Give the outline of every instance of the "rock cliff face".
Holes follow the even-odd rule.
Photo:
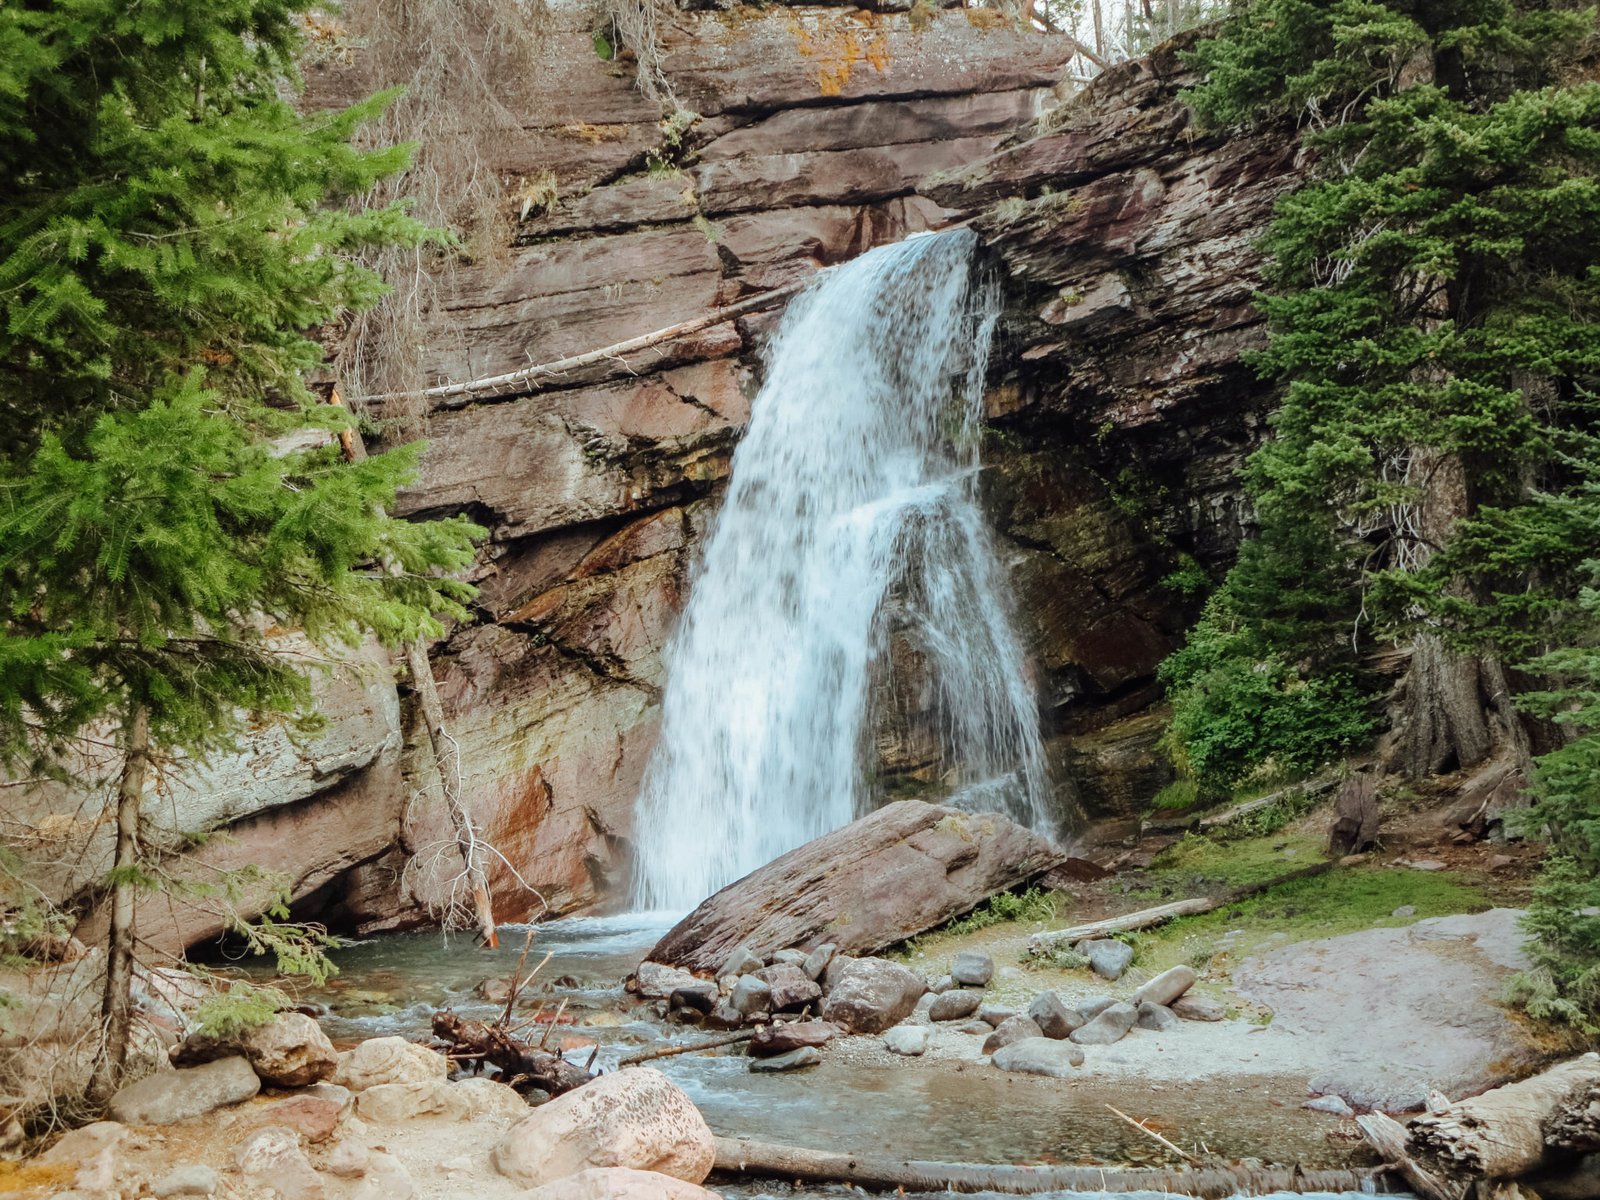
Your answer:
[[[535,83],[516,102],[527,117],[494,164],[521,203],[509,260],[460,269],[426,348],[438,381],[473,379],[611,344],[686,320],[914,232],[972,215],[1005,270],[1009,301],[989,401],[987,494],[1042,687],[1062,790],[1099,815],[1126,813],[1161,786],[1154,669],[1192,613],[1165,577],[1190,560],[1214,572],[1230,557],[1243,521],[1233,472],[1259,435],[1264,394],[1238,356],[1263,336],[1249,301],[1260,262],[1251,244],[1296,167],[1287,131],[1231,140],[1192,131],[1176,94],[1186,83],[1172,48],[1115,69],[1065,105],[1054,90],[1070,49],[1059,37],[1015,31],[984,10],[788,6],[680,12],[667,33],[666,74],[694,122],[665,123],[633,85],[631,68],[595,56],[591,14],[555,9]],[[687,568],[713,510],[760,371],[763,313],[563,378],[557,387],[442,402],[427,414],[424,475],[401,501],[409,514],[467,512],[492,531],[477,568],[477,619],[434,648],[433,670],[463,762],[463,797],[508,863],[492,881],[502,919],[606,904],[625,889],[634,796],[655,735],[664,646],[683,600]],[[454,849],[403,679],[375,658],[358,698],[330,698],[326,751],[284,786],[264,786],[281,752],[271,738],[212,768],[187,820],[233,822],[215,864],[284,867],[304,912],[367,932],[423,921]],[[899,709],[882,720],[877,740],[886,776],[928,779],[918,712]],[[212,917],[168,907],[140,918],[159,943],[175,947],[216,932]],[[310,94],[331,103],[360,89],[347,66],[313,69]]]

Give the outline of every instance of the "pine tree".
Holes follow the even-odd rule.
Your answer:
[[[0,8],[0,618],[0,766],[61,769],[88,730],[115,729],[123,751],[105,1000],[106,1054],[94,1088],[102,1098],[114,1083],[128,1042],[132,906],[153,877],[145,867],[137,817],[146,774],[157,753],[203,754],[228,746],[249,715],[303,713],[310,687],[303,668],[272,650],[270,628],[296,629],[323,645],[375,636],[397,643],[440,632],[440,620],[461,617],[471,590],[447,576],[469,562],[475,528],[461,520],[408,524],[385,515],[417,464],[418,446],[346,464],[333,436],[350,418],[309,391],[303,374],[322,360],[316,328],[377,300],[382,285],[354,260],[359,251],[431,236],[396,207],[368,211],[348,202],[408,162],[408,147],[359,152],[350,137],[388,101],[382,96],[341,112],[302,117],[285,98],[305,4],[292,0],[176,0],[151,7],[112,0],[66,0],[60,4]]]
[[[1305,124],[1319,165],[1312,181],[1283,201],[1269,235],[1269,290],[1260,299],[1272,336],[1256,365],[1285,388],[1270,442],[1251,459],[1245,481],[1259,512],[1259,529],[1184,651],[1169,664],[1179,743],[1204,746],[1204,713],[1218,704],[1205,681],[1256,671],[1281,680],[1222,770],[1222,784],[1270,759],[1330,757],[1344,744],[1351,714],[1374,690],[1359,672],[1364,654],[1394,643],[1409,648],[1400,764],[1415,775],[1473,765],[1499,750],[1526,761],[1544,730],[1526,725],[1512,702],[1528,671],[1565,669],[1583,628],[1576,605],[1595,531],[1592,381],[1600,374],[1600,85],[1574,72],[1574,58],[1595,33],[1595,11],[1575,3],[1498,0],[1258,0],[1193,55],[1208,79],[1191,97],[1202,118],[1219,125],[1291,113]],[[1597,761],[1581,741],[1543,760],[1539,811],[1569,846],[1596,813],[1596,782],[1576,779]],[[1330,681],[1340,700],[1302,726],[1280,719],[1306,688]],[[1560,693],[1543,707],[1551,713],[1580,693]]]

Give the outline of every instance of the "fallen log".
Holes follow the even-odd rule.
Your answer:
[[[1561,1105],[1547,1122],[1545,1128],[1545,1139],[1547,1144],[1559,1150],[1581,1155],[1600,1153],[1600,1084],[1592,1084],[1579,1088]]]
[[[1232,805],[1219,811],[1189,815],[1165,820],[1147,820],[1142,827],[1143,834],[1179,834],[1192,831],[1204,833],[1228,826],[1246,816],[1270,807],[1292,794],[1298,792],[1308,797],[1321,795],[1334,787],[1337,779],[1331,776],[1289,786],[1257,798]]]
[[[987,1165],[900,1160],[884,1156],[841,1154],[718,1136],[714,1171],[745,1177],[766,1177],[849,1184],[868,1189],[918,1191],[991,1192],[1023,1194],[1058,1191],[1115,1192],[1158,1192],[1221,1200],[1244,1193],[1365,1192],[1384,1183],[1381,1170],[1315,1170],[1229,1166],[1175,1169],[1143,1168]]]
[[[384,393],[366,397],[366,403],[381,403],[418,395],[425,398],[466,402],[477,396],[533,391],[543,384],[563,381],[562,377],[587,367],[606,362],[620,363],[622,356],[691,334],[785,302],[811,284],[817,276],[813,275],[800,281],[746,299],[683,322],[598,349],[496,375],[455,383],[437,385],[415,392]]]
[[[1378,1111],[1356,1117],[1356,1122],[1364,1138],[1385,1162],[1389,1164],[1423,1200],[1461,1200],[1465,1190],[1463,1186],[1448,1184],[1429,1173],[1412,1158],[1407,1148],[1405,1127],[1391,1117]]]
[[[1321,861],[1262,882],[1234,889],[1216,897],[1193,897],[1130,913],[1053,931],[1043,931],[1030,936],[1028,943],[1029,954],[1045,954],[1059,945],[1151,928],[1177,918],[1204,914],[1293,881],[1318,876],[1346,863],[1348,859],[1339,858]]]
[[[507,1084],[520,1089],[532,1087],[541,1089],[553,1096],[573,1090],[590,1081],[594,1077],[585,1069],[513,1037],[501,1026],[462,1018],[447,1010],[436,1012],[431,1023],[434,1034],[448,1045],[452,1056],[488,1063],[498,1068]]]
[[[1557,1065],[1541,1074],[1417,1116],[1409,1123],[1408,1146],[1414,1156],[1446,1178],[1490,1181],[1514,1179],[1548,1166],[1552,1148],[1546,1141],[1545,1127],[1565,1112],[1568,1101],[1600,1084],[1600,1054],[1590,1053]]]

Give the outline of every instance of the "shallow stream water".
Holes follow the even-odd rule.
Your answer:
[[[1351,1162],[1348,1142],[1329,1143],[1330,1122],[1300,1109],[1303,1081],[1257,1076],[1202,1083],[1153,1085],[1126,1079],[1061,1081],[1003,1073],[977,1063],[909,1059],[888,1061],[858,1040],[830,1047],[821,1066],[797,1074],[752,1074],[737,1048],[652,1061],[693,1098],[716,1133],[813,1148],[929,1160],[1004,1163],[1176,1165],[1166,1151],[1122,1123],[1105,1106],[1116,1105],[1186,1144],[1198,1143],[1227,1158],[1333,1167]],[[482,950],[464,936],[445,941],[437,932],[377,937],[334,952],[341,974],[304,999],[328,1007],[322,1024],[337,1042],[395,1034],[424,1039],[435,1009],[447,1006],[464,1015],[493,1018],[499,1008],[480,999],[474,989],[484,978],[509,979],[524,943],[524,930],[505,928],[500,950]],[[597,1042],[596,1069],[609,1069],[627,1054],[706,1039],[706,1032],[669,1025],[623,989],[622,981],[666,929],[668,919],[628,917],[566,919],[537,927],[529,965],[552,953],[530,994],[549,1014],[565,999],[564,1023],[552,1031],[550,1046],[568,1045],[565,1056],[585,1063]]]

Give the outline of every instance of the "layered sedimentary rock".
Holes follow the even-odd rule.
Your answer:
[[[473,379],[613,344],[795,280],[903,235],[971,216],[1004,269],[1008,308],[994,358],[984,487],[1047,713],[1063,800],[1106,814],[1131,812],[1165,782],[1154,672],[1193,610],[1175,572],[1220,572],[1245,521],[1234,471],[1259,437],[1266,394],[1238,357],[1264,337],[1250,300],[1261,262],[1255,241],[1298,168],[1291,130],[1231,136],[1194,130],[1178,94],[1188,83],[1172,46],[1109,71],[1079,97],[1058,103],[1067,43],[963,8],[902,13],[784,5],[681,13],[668,25],[665,70],[689,118],[668,119],[636,89],[631,66],[596,57],[591,13],[552,9],[534,72],[505,82],[503,99],[522,122],[495,145],[515,235],[505,257],[462,266],[450,277],[424,352],[433,381]],[[433,671],[462,757],[464,797],[479,827],[502,852],[492,881],[503,919],[590,906],[620,896],[629,866],[634,797],[654,740],[664,649],[758,381],[769,311],[575,372],[536,392],[512,386],[438,401],[422,420],[429,445],[420,481],[401,498],[406,514],[467,513],[490,529],[476,571],[476,617],[433,648]],[[443,897],[455,852],[433,765],[402,679],[377,655],[366,696],[328,697],[326,748],[284,774],[276,735],[216,762],[178,828],[226,824],[239,840],[206,847],[206,868],[254,863],[280,870],[305,913],[364,930],[417,924]],[[914,653],[896,644],[894,704],[880,704],[874,739],[884,780],[936,792],[941,770],[931,715],[918,706]],[[311,101],[332,104],[365,92],[357,56],[308,68]],[[164,905],[148,928],[173,946],[216,932],[214,916]]]

